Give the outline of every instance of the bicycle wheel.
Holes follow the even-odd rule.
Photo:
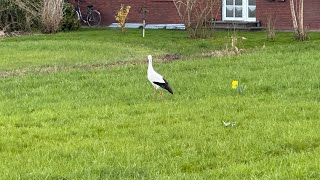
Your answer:
[[[95,27],[99,26],[101,19],[100,12],[97,11],[97,10],[93,10],[88,14],[87,18],[87,22],[90,27]]]

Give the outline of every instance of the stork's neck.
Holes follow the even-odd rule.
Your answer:
[[[149,59],[148,68],[148,70],[153,70],[152,62],[153,61]]]

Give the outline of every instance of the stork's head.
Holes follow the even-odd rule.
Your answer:
[[[152,56],[150,55],[148,55],[148,61],[152,61]]]

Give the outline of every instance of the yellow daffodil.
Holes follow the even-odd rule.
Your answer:
[[[232,89],[237,89],[237,88],[239,84],[240,83],[236,80],[233,80],[232,83]]]

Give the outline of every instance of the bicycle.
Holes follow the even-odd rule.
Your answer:
[[[101,21],[101,16],[99,11],[93,9],[93,5],[88,5],[87,8],[87,13],[86,15],[81,13],[80,2],[85,2],[82,0],[74,0],[78,3],[77,4],[75,8],[75,11],[77,15],[79,21],[81,20],[85,23],[86,23],[91,27],[95,27],[99,26],[99,25]]]

